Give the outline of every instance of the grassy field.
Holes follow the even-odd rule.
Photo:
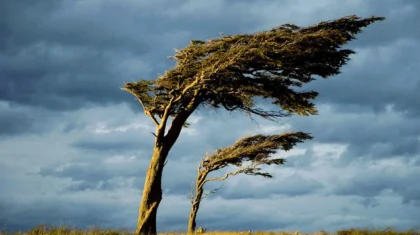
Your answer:
[[[50,226],[40,225],[35,228],[28,231],[13,233],[15,235],[133,235],[133,233],[128,231],[122,230],[104,230],[97,228],[93,228],[88,230],[84,230],[74,229],[67,227],[63,226],[59,227],[54,227]],[[324,231],[320,231],[316,233],[309,234],[296,232],[292,233],[288,232],[264,232],[252,231],[252,235],[331,235],[398,235],[420,235],[420,230],[397,231],[391,228],[385,229],[354,229],[340,230],[334,233],[328,233]],[[249,232],[236,232],[232,231],[230,232],[206,232],[205,235],[245,235]],[[162,233],[159,235],[180,235],[186,233]],[[12,233],[6,233],[0,231],[0,235],[12,235]]]

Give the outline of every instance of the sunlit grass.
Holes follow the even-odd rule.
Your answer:
[[[126,230],[98,229],[100,228],[94,227],[86,230],[82,230],[68,227],[64,226],[56,227],[44,225],[40,225],[30,230],[21,232],[12,233],[8,233],[0,231],[0,235],[133,235],[133,232]],[[252,235],[420,235],[420,230],[414,230],[398,231],[391,228],[385,229],[352,229],[340,230],[334,233],[330,233],[323,231],[316,232],[311,234],[295,232],[264,232],[252,231]],[[249,233],[247,231],[235,232],[206,232],[205,235],[246,235]],[[159,235],[181,235],[186,233],[162,233]]]

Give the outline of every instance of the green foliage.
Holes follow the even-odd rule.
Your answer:
[[[239,167],[243,166],[243,162],[250,161],[256,165],[272,165],[270,164],[278,165],[282,164],[286,161],[282,158],[271,159],[271,156],[279,149],[287,151],[293,148],[296,144],[312,138],[309,134],[301,132],[294,132],[292,133],[285,133],[273,135],[264,135],[260,134],[248,137],[241,138],[231,146],[219,149],[213,154],[205,157],[202,161],[208,171],[214,171],[225,167],[228,165],[233,165]],[[256,173],[259,171],[243,172],[245,173],[253,173],[268,177],[272,176],[260,173]]]
[[[287,116],[292,114],[305,115],[312,115],[318,113],[312,101],[319,94],[314,91],[295,91],[292,87],[299,87],[314,80],[314,75],[324,78],[340,73],[340,68],[348,61],[349,57],[355,51],[340,48],[345,44],[354,39],[356,34],[363,28],[376,21],[382,21],[384,17],[373,17],[362,19],[356,16],[348,16],[337,20],[322,22],[313,26],[303,28],[290,24],[286,24],[268,31],[259,32],[254,34],[243,34],[218,38],[206,41],[192,40],[188,46],[180,50],[176,50],[176,54],[171,57],[177,61],[176,66],[157,79],[152,81],[141,80],[137,82],[126,83],[123,89],[135,95],[141,103],[147,116],[163,118],[165,111],[168,116],[175,116],[181,112],[188,110],[193,110],[202,104],[215,108],[222,107],[230,111],[237,110],[256,115],[269,119]],[[258,96],[267,99],[280,108],[279,110],[264,110],[257,107],[255,100]]]
[[[230,176],[234,176],[240,174],[252,175],[257,176],[262,176],[266,178],[272,178],[273,176],[268,172],[262,172],[261,165],[279,165],[284,164],[285,159],[281,158],[272,158],[272,154],[276,153],[276,151],[280,149],[286,151],[292,149],[296,144],[312,138],[309,134],[301,132],[296,132],[292,133],[286,133],[274,135],[266,135],[258,134],[253,136],[242,138],[237,141],[232,145],[228,147],[216,150],[214,154],[204,156],[202,159],[198,168],[195,186],[191,192],[190,199],[193,206],[200,203],[205,196],[217,192],[219,188],[212,190],[205,194],[203,194],[204,185],[208,182],[217,180],[221,181],[226,179]],[[207,178],[208,174],[226,167],[230,165],[238,167],[236,171],[228,172],[224,176],[220,177]],[[190,218],[195,219],[195,216],[190,216]],[[252,162],[249,164],[246,162]]]

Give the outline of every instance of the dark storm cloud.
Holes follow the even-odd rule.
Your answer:
[[[333,103],[342,105],[344,110],[347,105],[359,105],[366,106],[377,112],[385,111],[386,105],[393,104],[396,111],[404,112],[408,116],[418,117],[420,110],[416,101],[420,98],[417,91],[420,85],[419,69],[418,65],[420,62],[418,55],[420,51],[420,43],[414,42],[403,42],[390,44],[386,48],[366,49],[366,52],[362,49],[358,50],[359,54],[354,63],[343,69],[343,74],[326,81],[317,81],[307,87],[320,92],[318,102],[324,102]],[[381,69],[370,68],[369,61],[375,61],[376,67]],[[361,62],[356,62],[358,57]]]
[[[33,128],[32,123],[33,125],[33,120],[31,116],[26,112],[25,112],[18,110],[5,110],[8,108],[1,107],[0,116],[0,136],[7,135],[19,134],[24,132],[28,132],[28,128],[29,129]]]
[[[43,133],[51,131],[53,128],[53,124],[57,123],[58,114],[41,108],[31,107],[22,107],[3,102],[0,101],[0,138],[4,138],[21,134],[36,133]]]
[[[173,54],[173,48],[188,44],[190,31],[194,31],[196,37],[216,36],[218,32],[225,30],[238,32],[249,27],[253,18],[244,16],[238,11],[220,6],[218,7],[226,13],[214,21],[214,13],[200,15],[199,20],[194,12],[189,11],[187,4],[179,2],[148,4],[144,2],[131,2],[127,1],[120,3],[104,2],[99,6],[85,2],[61,1],[41,1],[36,4],[14,3],[3,4],[0,21],[3,26],[2,47],[0,61],[2,84],[0,91],[0,99],[15,103],[46,107],[55,110],[63,110],[76,109],[91,104],[106,104],[122,102],[129,102],[129,95],[119,90],[123,83],[137,78],[155,79],[158,73],[163,73],[172,64],[166,57]],[[133,68],[118,69],[119,64],[124,62]],[[163,6],[175,6],[162,12],[156,10]],[[189,17],[178,15],[176,11],[184,11]],[[206,25],[204,31],[202,25]],[[181,5],[180,9],[175,8]]]
[[[78,109],[91,103],[101,104],[118,103],[128,97],[119,88],[127,78],[128,73],[122,74],[116,69],[115,61],[121,61],[134,58],[147,52],[147,47],[140,36],[134,36],[127,28],[111,26],[115,18],[108,15],[107,11],[83,11],[83,7],[77,7],[77,3],[72,4],[68,1],[45,1],[34,4],[13,3],[7,4],[2,9],[6,13],[1,15],[1,21],[6,31],[2,33],[4,45],[0,59],[2,85],[0,89],[0,99],[15,103],[36,106],[40,106],[56,110]],[[120,31],[126,29],[125,33]]]
[[[399,170],[389,167],[380,168],[376,170],[372,169],[368,169],[364,174],[357,174],[343,182],[337,182],[334,188],[333,193],[337,195],[355,195],[363,198],[361,203],[365,205],[378,206],[375,201],[375,197],[380,196],[385,193],[392,193],[400,197],[403,204],[408,204],[412,203],[417,206],[420,201],[420,188],[418,182],[420,175],[418,171],[418,167],[407,167],[398,167]]]
[[[418,137],[420,133],[420,126],[416,118],[412,117],[407,117],[402,113],[397,113],[390,109],[381,113],[365,112],[353,113],[345,113],[337,112],[338,105],[324,105],[319,107],[321,115],[311,117],[311,122],[308,122],[306,117],[298,117],[292,120],[293,129],[302,130],[306,132],[312,133],[316,141],[327,143],[339,143],[347,145],[346,151],[336,164],[343,166],[360,157],[365,157],[373,159],[384,159],[397,156],[404,156],[409,159],[418,154],[420,150]]]
[[[384,16],[387,18],[385,21],[371,25],[362,32],[360,36],[356,36],[361,40],[352,41],[351,45],[364,48],[372,46],[380,46],[389,45],[390,42],[394,42],[399,39],[409,39],[420,40],[420,32],[413,30],[412,26],[420,23],[420,6],[418,1],[412,0],[392,1],[394,0],[371,0],[364,2],[363,7],[360,11],[363,16],[368,16],[372,15],[379,16]]]
[[[120,219],[121,213],[124,213],[124,208],[122,205],[118,206],[119,210],[114,208],[115,204],[111,206],[110,204],[102,202],[72,200],[68,198],[49,198],[47,199],[39,199],[24,203],[20,201],[10,199],[7,204],[0,203],[0,206],[7,210],[0,210],[0,220],[2,224],[1,226],[12,232],[14,231],[30,229],[41,224],[48,224],[56,226],[65,225],[70,227],[83,228],[100,224],[104,228],[121,228]],[[113,203],[120,204],[118,202]]]
[[[419,2],[382,0],[362,1],[257,1],[117,1],[24,1],[0,2],[0,98],[6,105],[0,107],[0,135],[18,134],[54,130],[54,134],[32,139],[21,136],[14,142],[9,141],[0,148],[1,163],[11,169],[0,171],[1,190],[0,223],[17,228],[27,228],[43,222],[71,224],[69,219],[83,228],[94,223],[111,227],[134,227],[138,204],[153,144],[153,124],[146,122],[140,106],[131,95],[118,89],[123,83],[141,78],[153,79],[174,64],[165,57],[174,54],[173,48],[182,48],[192,39],[207,39],[217,37],[219,33],[234,34],[265,30],[283,23],[310,24],[352,14],[386,16],[387,20],[368,27],[349,47],[359,52],[343,69],[343,74],[326,81],[321,80],[307,86],[320,92],[319,105],[331,104],[331,110],[321,108],[319,116],[289,119],[292,130],[310,132],[318,143],[340,143],[348,147],[337,161],[324,162],[313,157],[319,152],[308,144],[297,145],[308,150],[289,159],[279,171],[301,170],[295,174],[277,175],[274,180],[255,177],[228,179],[220,192],[204,200],[198,223],[213,229],[227,230],[262,229],[294,228],[311,230],[315,228],[333,229],[339,226],[360,226],[371,221],[408,227],[418,221],[419,189],[414,182],[419,176],[415,171],[420,164],[418,138],[420,131],[416,115],[420,112],[417,104],[419,83],[418,75],[419,33],[408,26],[418,23]],[[228,146],[245,134],[260,132],[238,115],[221,116],[208,111],[199,113],[203,119],[185,129],[170,154],[163,178],[164,207],[160,208],[158,221],[161,231],[171,227],[185,230],[189,206],[187,199],[191,183],[195,178],[197,164],[205,152]],[[408,167],[398,169],[402,174],[387,170],[370,172],[366,169],[372,159],[382,161],[400,154]],[[127,103],[139,116],[117,105],[107,107],[107,113],[94,106]],[[109,133],[92,133],[92,126],[102,121],[110,121],[104,126]],[[143,124],[130,130],[122,130],[137,119]],[[387,113],[385,106],[394,102],[394,110]],[[325,181],[326,175],[331,175],[336,183]],[[119,203],[128,197],[136,197],[123,205]],[[331,189],[329,197],[317,195]],[[364,164],[354,165],[358,160],[366,160]],[[208,184],[208,190],[221,184]],[[20,197],[31,194],[31,200]],[[105,203],[111,196],[116,200]],[[53,113],[42,108],[61,112]],[[342,209],[344,203],[350,210]],[[393,111],[405,111],[397,115]]]
[[[418,30],[412,30],[411,25],[416,25],[420,23],[420,5],[414,1],[367,1],[367,8],[363,10],[372,14],[386,16],[386,20],[372,25],[365,29],[349,47],[356,51],[349,64],[344,66],[341,74],[325,81],[319,80],[308,85],[307,89],[313,89],[320,92],[319,102],[338,104],[344,110],[353,105],[369,107],[376,112],[384,111],[387,104],[394,104],[395,110],[403,112],[407,115],[418,117],[420,113],[420,109],[416,101],[420,99],[417,91],[420,87],[419,66],[420,60],[417,56],[420,52],[420,34]]]
[[[154,5],[141,2],[134,4],[128,1],[117,4],[106,2],[102,3],[100,8],[81,2],[64,1],[60,2],[43,1],[36,4],[26,5],[19,3],[4,4],[5,6],[1,21],[5,26],[4,38],[6,44],[1,62],[3,69],[1,76],[3,81],[2,99],[22,104],[27,104],[47,107],[51,109],[75,109],[88,103],[103,104],[128,101],[128,96],[118,89],[124,81],[135,79],[139,76],[153,79],[171,64],[165,57],[173,54],[173,47],[179,47],[186,44],[191,38],[205,39],[217,36],[218,32],[224,32],[229,34],[242,33],[256,27],[261,21],[260,17],[250,13],[245,4],[238,2],[227,3],[220,1],[212,5],[201,14],[196,14],[196,10],[204,10],[202,3],[184,2],[180,1],[168,3],[158,2]],[[145,66],[151,66],[135,73],[124,71],[115,71],[115,61],[123,61],[128,58],[141,58],[142,62],[148,61]],[[150,10],[156,10],[163,5],[168,8],[158,14],[150,14]],[[166,35],[172,39],[163,46],[158,45]],[[155,64],[151,60],[159,59],[161,63]],[[22,79],[29,83],[23,87]],[[362,42],[367,45],[369,39]],[[160,47],[159,51],[151,49]],[[162,18],[170,21],[161,21]],[[16,14],[23,12],[27,14]]]
[[[119,88],[123,82],[114,79],[121,77],[114,71],[104,71],[110,67],[110,61],[107,61],[111,55],[107,55],[102,52],[84,48],[67,48],[42,43],[33,45],[17,54],[4,58],[0,58],[0,63],[3,68],[0,75],[2,79],[2,84],[0,92],[0,99],[20,104],[43,107],[54,110],[60,110],[77,109],[81,107],[85,107],[93,103],[103,104],[107,104],[119,102],[128,97]],[[71,52],[73,55],[64,55]],[[116,57],[124,57],[115,54]]]

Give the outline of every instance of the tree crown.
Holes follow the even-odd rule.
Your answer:
[[[239,139],[231,146],[216,150],[215,153],[203,157],[199,167],[201,171],[212,172],[223,168],[229,165],[232,165],[241,168],[236,172],[254,175],[261,175],[267,177],[271,177],[271,174],[259,172],[262,170],[256,166],[261,165],[279,165],[284,164],[285,160],[284,158],[272,158],[272,155],[279,150],[289,151],[291,149],[297,144],[313,138],[310,134],[302,132],[289,132],[291,133],[286,133],[271,135],[265,135],[259,134]],[[252,163],[248,165],[243,165],[248,161]]]
[[[163,120],[170,116],[175,116],[182,112],[194,110],[201,104],[216,108],[222,107],[230,111],[237,110],[256,115],[269,119],[274,119],[292,114],[305,115],[312,115],[318,113],[312,101],[319,94],[314,91],[295,91],[292,87],[300,87],[304,84],[314,80],[314,75],[324,78],[341,73],[340,69],[348,60],[350,55],[356,52],[349,49],[341,49],[341,46],[354,39],[361,29],[376,21],[382,21],[383,17],[362,18],[353,15],[303,28],[292,24],[285,24],[268,31],[264,31],[253,34],[243,34],[231,36],[223,35],[219,38],[206,41],[192,40],[187,47],[176,51],[175,55],[171,57],[177,61],[177,65],[155,80],[144,80],[126,83],[122,89],[134,94],[142,105],[145,112],[158,125],[157,117]],[[258,108],[255,101],[257,97],[268,99],[281,109],[273,111]]]

